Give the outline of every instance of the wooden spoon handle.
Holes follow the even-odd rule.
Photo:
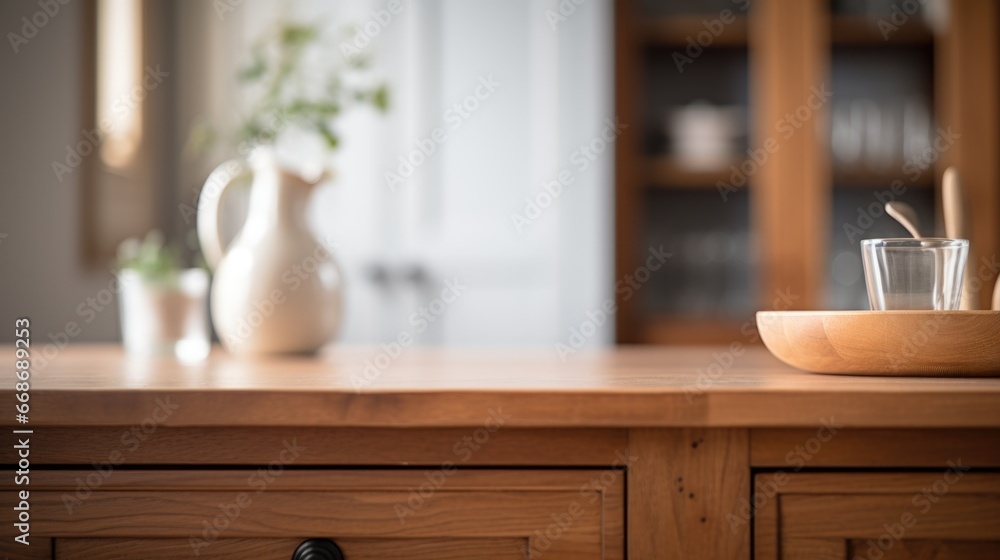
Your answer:
[[[944,171],[942,189],[942,198],[946,237],[959,239],[966,238],[966,226],[965,222],[963,198],[959,175],[956,167],[949,167]]]
[[[946,169],[943,176],[942,191],[942,199],[946,236],[950,238],[963,239],[968,239],[968,227],[965,209],[965,202],[960,177],[956,168],[952,166]],[[970,289],[970,280],[976,266],[975,255],[970,242],[960,305],[960,309],[965,310],[977,309],[977,294]]]

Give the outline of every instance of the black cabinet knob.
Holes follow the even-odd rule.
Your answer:
[[[301,543],[294,552],[291,560],[345,560],[343,553],[335,543],[328,539],[309,539]]]

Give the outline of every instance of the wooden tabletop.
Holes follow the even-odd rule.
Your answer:
[[[1000,379],[867,377],[809,374],[782,365],[761,348],[740,349],[739,355],[726,348],[623,348],[577,353],[562,362],[553,349],[517,350],[452,350],[409,348],[392,360],[375,348],[334,347],[315,357],[239,359],[218,350],[204,363],[184,366],[171,360],[127,359],[118,347],[73,345],[43,364],[36,358],[31,378],[29,426],[126,426],[142,423],[165,406],[171,410],[162,423],[169,426],[270,426],[449,427],[482,425],[491,414],[503,414],[506,426],[547,427],[740,426],[815,426],[825,420],[858,427],[1000,427]],[[0,425],[15,426],[13,348],[5,348],[9,366],[0,375]]]

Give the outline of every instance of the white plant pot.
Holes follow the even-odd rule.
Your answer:
[[[122,337],[125,350],[129,355],[147,357],[174,357],[183,362],[188,363],[204,360],[208,356],[211,345],[207,304],[209,281],[208,273],[202,269],[189,269],[182,271],[173,279],[151,281],[135,270],[126,269],[121,272],[119,297]]]

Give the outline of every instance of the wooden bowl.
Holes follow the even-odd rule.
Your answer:
[[[817,373],[900,376],[1000,376],[1000,311],[762,311],[757,313],[757,325],[762,340],[773,355],[793,367]]]

